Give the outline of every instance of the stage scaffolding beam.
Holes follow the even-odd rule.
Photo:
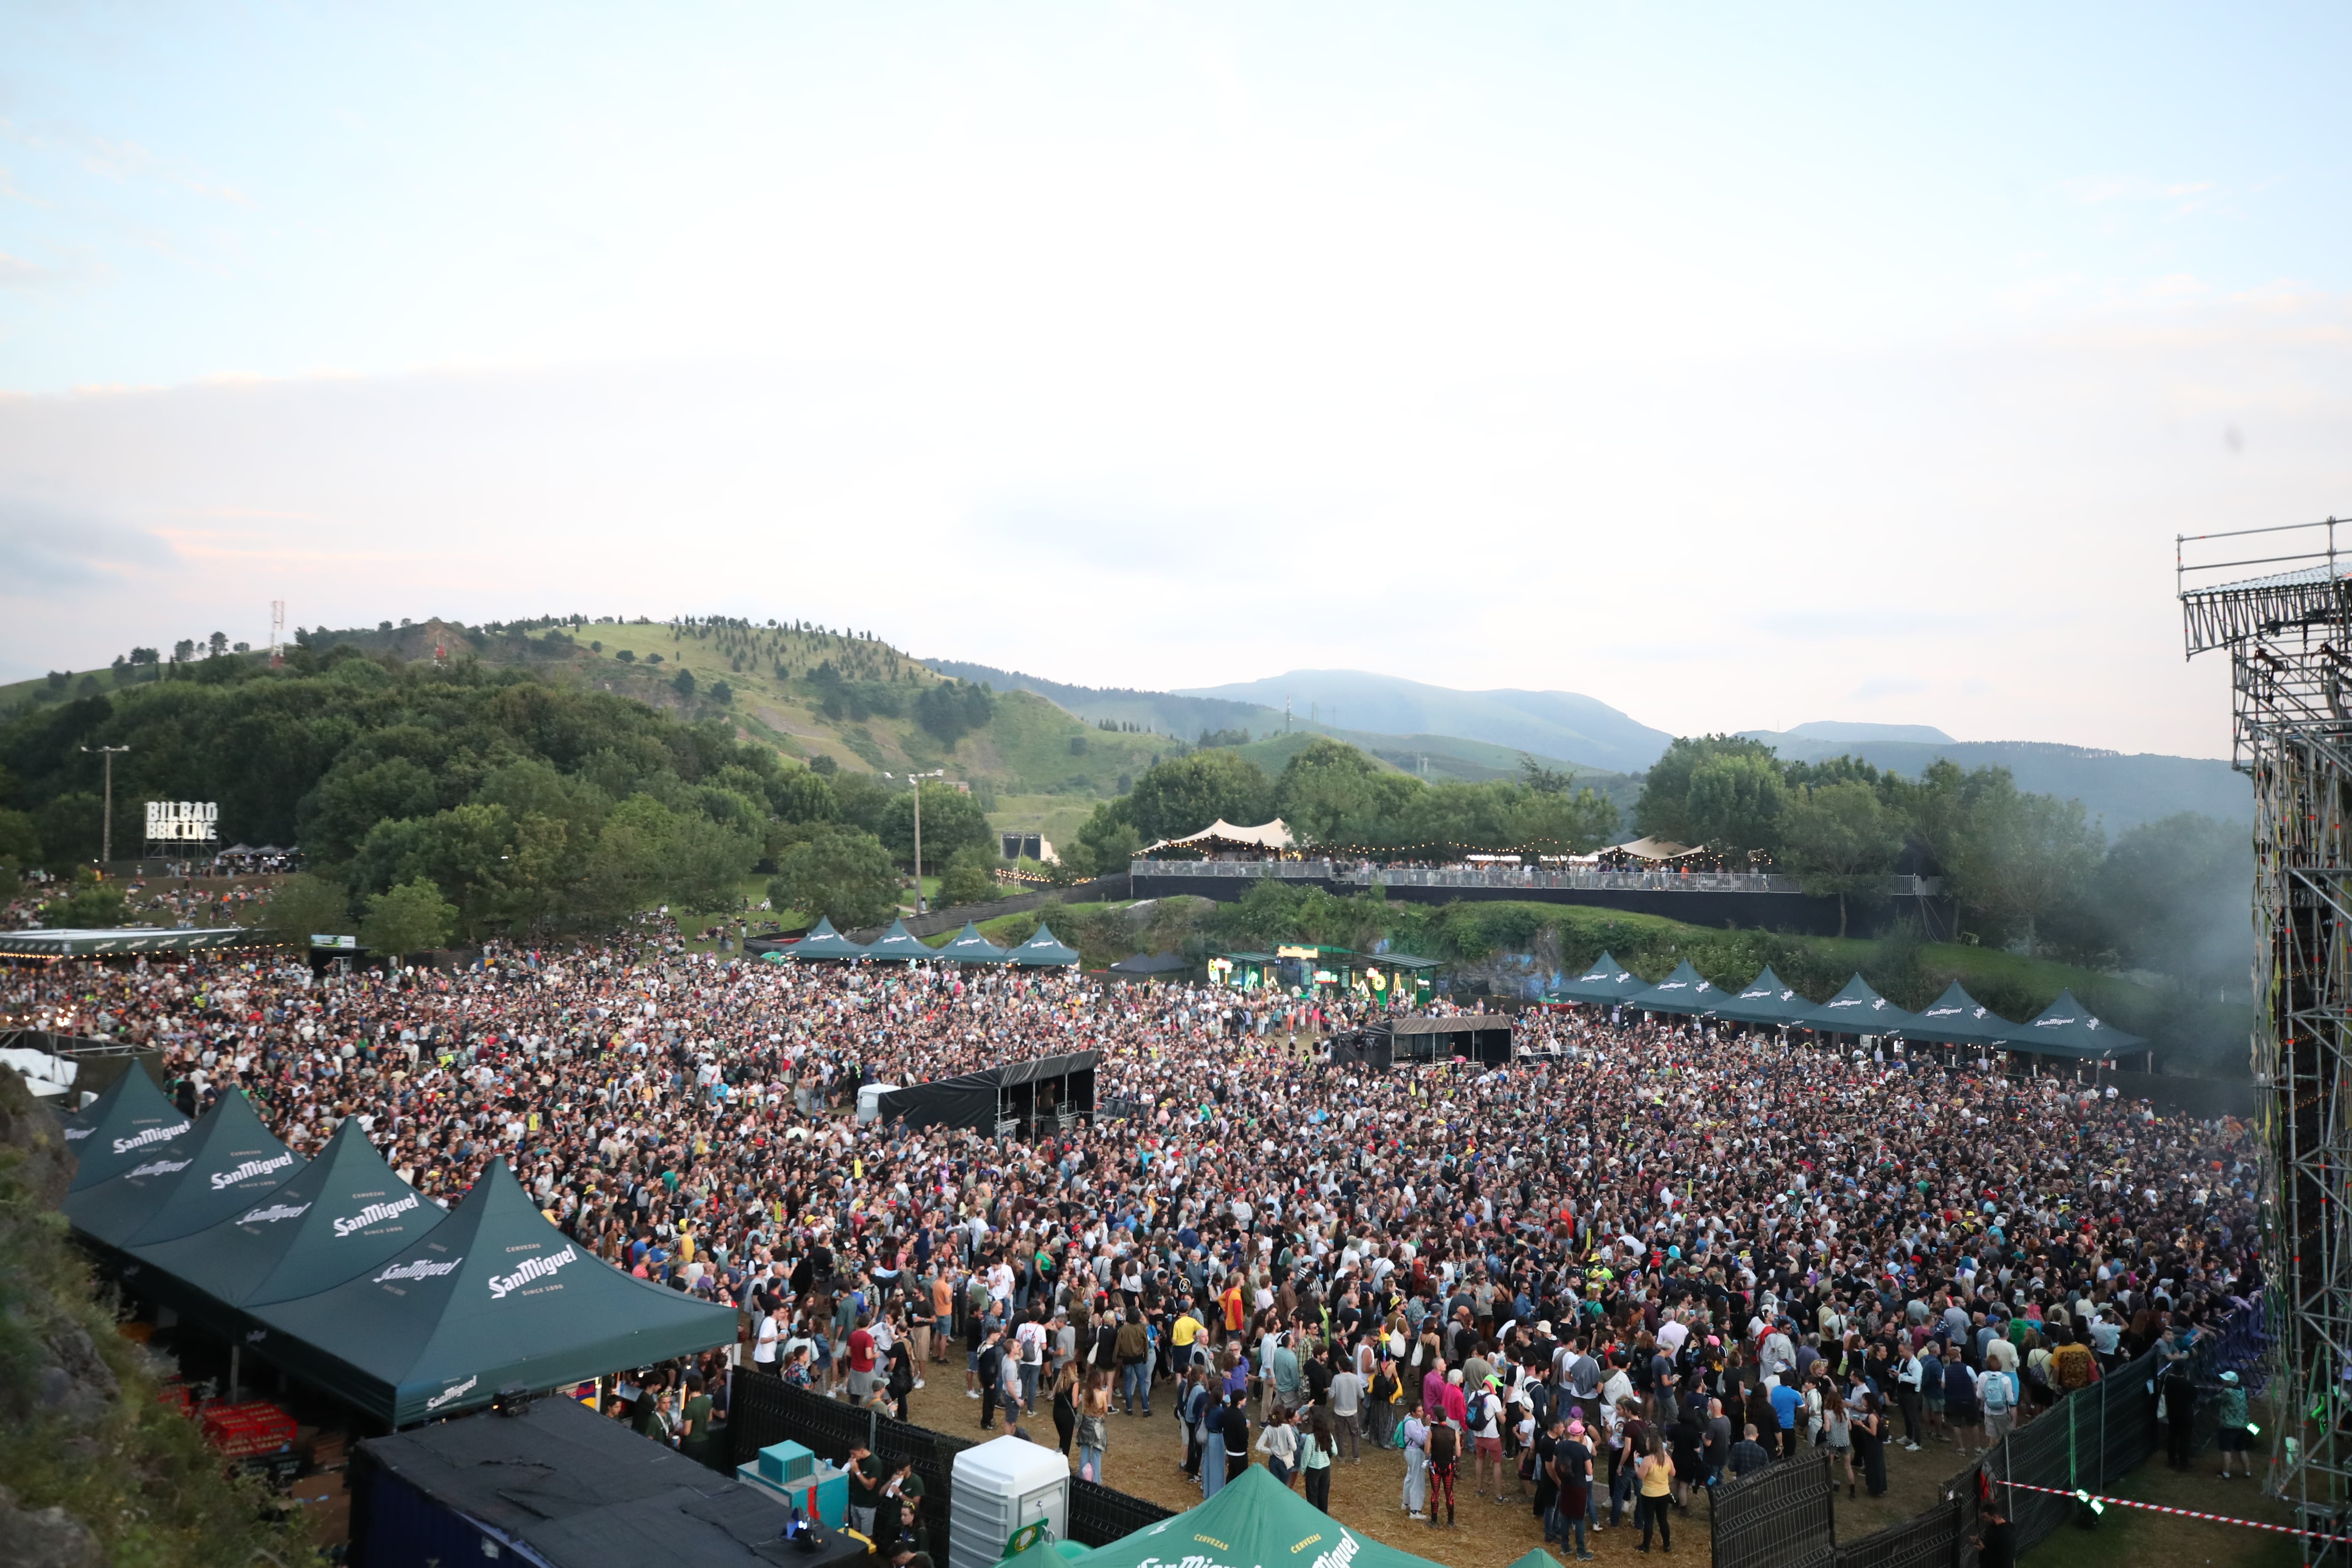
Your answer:
[[[2251,776],[2255,795],[2253,915],[2257,1007],[2251,1054],[2261,1097],[2265,1175],[2263,1230],[2277,1364],[2269,1486],[2324,1534],[2305,1539],[2305,1562],[2349,1568],[2340,1528],[2352,1501],[2352,890],[2343,886],[2352,863],[2352,559],[2338,553],[2338,530],[2352,525],[2331,517],[2319,522],[2178,538],[2176,565],[2188,657],[2224,648],[2231,654],[2234,766]],[[2252,580],[2221,581],[2219,574],[2258,564],[2284,569]]]

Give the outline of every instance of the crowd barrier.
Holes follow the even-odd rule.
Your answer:
[[[948,1541],[955,1456],[975,1442],[896,1419],[797,1387],[763,1373],[738,1370],[732,1381],[728,1431],[731,1466],[754,1462],[761,1448],[785,1440],[799,1442],[827,1461],[839,1463],[853,1447],[866,1447],[886,1461],[908,1460],[925,1486],[924,1521],[936,1543]],[[1166,1508],[1073,1476],[1069,1503],[1069,1537],[1089,1547],[1104,1545],[1171,1515]]]
[[[2153,1351],[2061,1399],[1944,1485],[1939,1502],[1912,1518],[1850,1542],[1837,1542],[1834,1525],[1835,1488],[1825,1455],[1810,1453],[1739,1481],[1721,1483],[1710,1496],[1714,1568],[1965,1568],[1969,1540],[1979,1531],[1982,1499],[1991,1496],[2012,1523],[2021,1556],[2074,1518],[2079,1505],[2073,1498],[2022,1489],[2043,1488],[2098,1494],[2154,1454],[2159,1443],[2157,1387],[2162,1373],[2161,1355]],[[2260,1368],[2272,1341],[2260,1299],[2242,1305],[2192,1351],[2189,1379],[2200,1395],[2194,1445],[2201,1449],[2213,1436],[2212,1395],[2224,1370],[2238,1372],[2251,1399],[2260,1394]]]

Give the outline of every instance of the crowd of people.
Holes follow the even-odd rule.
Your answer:
[[[545,952],[496,945],[467,969],[314,973],[303,963],[60,963],[0,973],[7,1021],[152,1045],[184,1110],[242,1088],[287,1145],[310,1155],[355,1116],[401,1177],[446,1207],[502,1157],[568,1236],[629,1271],[743,1310],[742,1369],[894,1408],[959,1357],[980,1426],[1047,1418],[1075,1465],[1099,1477],[1118,1411],[1174,1413],[1168,1456],[1209,1493],[1251,1461],[1328,1500],[1330,1468],[1376,1446],[1403,1450],[1405,1513],[1442,1528],[1468,1491],[1530,1506],[1565,1549],[1633,1514],[1664,1546],[1692,1491],[1818,1443],[1850,1487],[1883,1490],[1888,1447],[1985,1448],[2060,1395],[2151,1346],[2178,1352],[2257,1287],[2255,1150],[2248,1128],[2168,1114],[2075,1084],[1790,1046],[1770,1033],[1564,1011],[1522,1016],[1523,1059],[1380,1071],[1329,1065],[1322,1045],[1361,1005],[996,967],[754,963],[688,951],[673,929],[639,927],[613,941]],[[1076,1050],[1100,1051],[1096,1104],[1121,1110],[1014,1142],[972,1130],[856,1121],[856,1089]],[[683,1443],[709,1430],[718,1362],[640,1379],[629,1408]]]

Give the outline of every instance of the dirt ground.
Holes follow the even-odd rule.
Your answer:
[[[1405,1519],[1402,1507],[1402,1457],[1366,1448],[1357,1462],[1342,1458],[1335,1466],[1330,1500],[1335,1517],[1355,1531],[1391,1545],[1459,1568],[1499,1568],[1543,1543],[1541,1526],[1525,1498],[1506,1504],[1471,1496],[1467,1463],[1457,1490],[1456,1530],[1438,1531]],[[1167,1398],[1172,1385],[1162,1384],[1150,1418],[1112,1414],[1103,1480],[1116,1489],[1179,1510],[1200,1502],[1200,1491],[1181,1474],[1182,1443]],[[1943,1444],[1913,1455],[1896,1447],[1888,1454],[1888,1493],[1882,1499],[1839,1497],[1836,1520],[1839,1539],[1848,1542],[1909,1517],[1934,1502],[1973,1458]],[[965,1398],[961,1350],[949,1365],[937,1367],[910,1401],[914,1421],[940,1430],[978,1436],[980,1402]],[[1704,1562],[1711,1552],[1706,1501],[1697,1495],[1687,1512],[1675,1515],[1673,1555]],[[1628,1509],[1626,1527],[1603,1530],[1590,1541],[1599,1559],[1633,1562],[1640,1537]],[[1055,1436],[1049,1412],[1023,1423],[1033,1440],[1052,1447]],[[1516,1475],[1507,1468],[1506,1492],[1517,1492]],[[2181,1557],[2173,1568],[2197,1568],[2196,1559]]]

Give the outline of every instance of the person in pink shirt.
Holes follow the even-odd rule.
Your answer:
[[[1443,1389],[1443,1405],[1445,1422],[1459,1433],[1466,1431],[1467,1397],[1462,1385],[1463,1373],[1457,1369],[1447,1373]]]

